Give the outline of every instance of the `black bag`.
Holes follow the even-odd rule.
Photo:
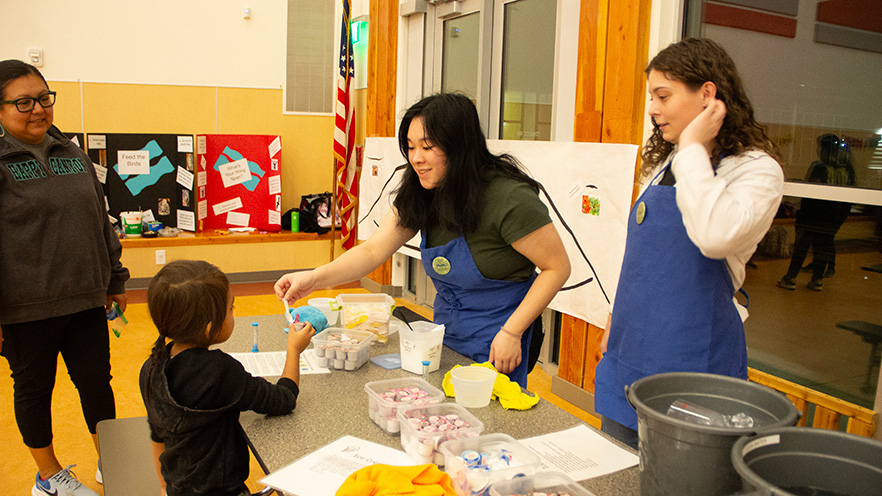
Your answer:
[[[331,219],[330,215],[331,207],[331,192],[327,192],[319,194],[305,195],[301,196],[300,213],[300,232],[314,232],[319,234],[323,234],[329,231],[331,227]]]

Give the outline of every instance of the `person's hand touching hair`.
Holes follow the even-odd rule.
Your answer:
[[[679,147],[682,149],[696,143],[702,144],[710,153],[713,148],[713,144],[723,123],[726,113],[726,106],[721,100],[714,98],[701,113],[692,120],[686,127],[681,134],[679,140]]]

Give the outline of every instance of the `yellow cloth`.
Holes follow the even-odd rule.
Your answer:
[[[456,496],[448,474],[441,472],[437,466],[432,464],[413,466],[393,466],[381,464],[374,464],[363,468],[351,474],[344,482],[336,492],[336,496],[381,496],[404,495],[427,496]]]
[[[497,376],[494,384],[491,399],[498,399],[500,403],[505,409],[526,410],[531,408],[537,404],[539,400],[539,396],[523,393],[519,384],[510,380],[508,376],[497,371]],[[450,397],[455,397],[450,371],[445,374],[442,384],[442,387],[446,395]],[[496,371],[495,367],[489,362],[471,364],[470,366],[476,366],[488,368]],[[451,370],[460,367],[460,365],[455,365]]]

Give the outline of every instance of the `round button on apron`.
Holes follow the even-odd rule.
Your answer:
[[[449,260],[443,257],[438,256],[432,260],[432,266],[436,273],[440,275],[445,275],[449,273],[451,268]]]
[[[646,208],[645,203],[641,201],[638,205],[637,207],[636,216],[636,220],[637,224],[642,224],[643,221],[645,217],[646,212]]]

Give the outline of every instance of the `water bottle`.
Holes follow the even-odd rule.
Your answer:
[[[109,322],[111,330],[116,337],[119,338],[122,332],[127,326],[128,322],[117,302],[113,302],[110,311],[106,312],[106,317]]]

